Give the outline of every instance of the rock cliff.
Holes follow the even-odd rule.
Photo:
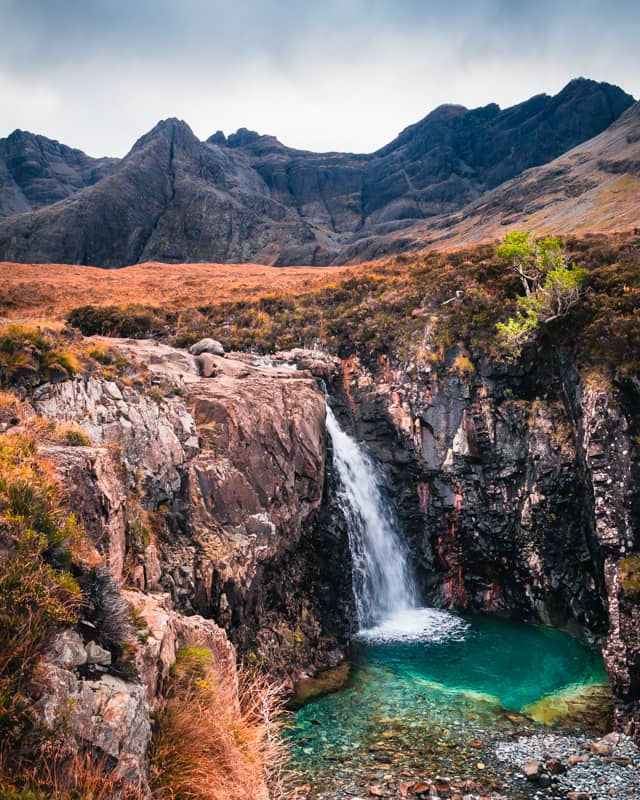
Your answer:
[[[209,648],[224,680],[236,681],[236,660],[270,670],[291,691],[297,682],[342,661],[350,636],[351,612],[349,560],[344,531],[328,518],[331,491],[325,467],[325,397],[311,370],[294,370],[242,355],[191,354],[150,341],[108,340],[126,367],[126,374],[87,374],[23,390],[22,415],[77,424],[92,442],[92,446],[41,445],[41,451],[65,488],[67,499],[95,550],[84,553],[79,579],[86,595],[79,625],[56,636],[38,670],[31,698],[37,718],[51,730],[64,730],[65,757],[74,758],[88,746],[106,760],[114,774],[148,794],[152,714],[161,702],[179,649],[191,645]]]
[[[636,535],[638,507],[634,438],[637,427],[637,386],[609,386],[603,379],[581,375],[574,366],[550,352],[535,353],[518,368],[492,364],[481,359],[460,368],[455,352],[448,355],[447,368],[436,375],[429,366],[391,364],[384,358],[370,370],[354,358],[344,362],[344,383],[335,385],[336,401],[345,425],[350,425],[366,441],[385,469],[391,493],[409,536],[426,597],[435,605],[520,616],[563,628],[584,639],[602,645],[613,692],[617,725],[632,735],[638,735],[640,646],[637,634],[639,561]]]
[[[349,639],[345,603],[349,603],[349,571],[334,571],[325,556],[333,550],[340,563],[348,563],[343,541],[318,525],[325,487],[325,397],[310,372],[271,367],[249,356],[206,356],[207,378],[200,376],[204,358],[149,341],[108,340],[128,362],[135,375],[147,381],[143,387],[92,376],[39,387],[32,395],[33,410],[41,416],[77,422],[97,447],[73,450],[52,448],[50,452],[84,522],[107,557],[113,573],[145,591],[166,590],[177,611],[216,619],[242,651],[293,673],[336,664],[342,657],[339,642]]]

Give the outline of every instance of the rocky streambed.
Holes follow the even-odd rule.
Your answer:
[[[606,797],[637,798],[640,756],[630,738],[607,733],[611,724],[610,696],[600,656],[566,635],[540,627],[485,618],[464,617],[424,609],[426,623],[417,638],[385,639],[366,637],[359,643],[351,684],[334,694],[312,702],[297,713],[292,733],[294,769],[298,771],[299,794],[312,800],[376,797],[508,798],[512,800],[530,800],[537,797],[573,798],[572,792],[586,792],[590,800]]]

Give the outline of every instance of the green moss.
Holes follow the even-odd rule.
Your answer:
[[[64,439],[65,443],[71,446],[86,447],[92,446],[92,443],[90,439],[84,432],[79,429],[69,428],[64,433]]]
[[[29,789],[18,789],[17,787],[0,787],[0,800],[47,800],[47,794]]]
[[[179,681],[184,681],[205,680],[210,673],[213,661],[213,655],[210,650],[204,647],[192,645],[181,647],[176,656],[176,660],[171,669],[171,675]]]

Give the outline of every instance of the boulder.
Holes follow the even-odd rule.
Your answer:
[[[542,762],[534,759],[527,759],[523,765],[522,770],[528,781],[537,781],[542,776],[544,768]]]
[[[112,657],[110,652],[99,645],[95,642],[91,641],[86,646],[86,660],[88,664],[103,666],[107,666],[111,665]]]
[[[207,378],[214,377],[217,373],[216,361],[214,356],[210,353],[206,352],[198,355],[196,359],[201,376]]]
[[[49,651],[49,656],[52,662],[58,666],[69,669],[84,665],[87,661],[88,657],[83,641],[77,632],[73,630],[64,630],[57,635],[51,644]]]
[[[590,749],[593,754],[599,756],[611,756],[613,751],[610,745],[602,741],[595,741],[590,743]]]
[[[147,772],[147,752],[151,737],[151,725],[150,714],[143,686],[109,675],[103,675],[99,680],[84,680],[68,669],[57,666],[52,661],[45,661],[38,674],[39,697],[33,708],[41,723],[52,730],[65,729],[68,745],[79,750],[86,746],[94,748],[114,762],[114,774],[139,787],[145,796],[148,789]]]
[[[192,355],[197,356],[206,353],[219,356],[223,356],[225,351],[221,343],[218,341],[211,338],[204,338],[190,347],[189,351]]]

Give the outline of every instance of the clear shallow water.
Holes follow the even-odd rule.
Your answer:
[[[601,658],[569,636],[549,629],[487,617],[464,618],[442,611],[416,609],[403,612],[380,627],[362,632],[356,651],[354,676],[347,688],[312,702],[296,713],[293,734],[293,765],[303,783],[311,787],[308,797],[335,798],[350,796],[349,792],[365,796],[369,785],[443,774],[453,780],[476,779],[487,792],[502,786],[492,754],[496,740],[534,730],[539,726],[520,714],[530,704],[567,687],[607,682]]]

